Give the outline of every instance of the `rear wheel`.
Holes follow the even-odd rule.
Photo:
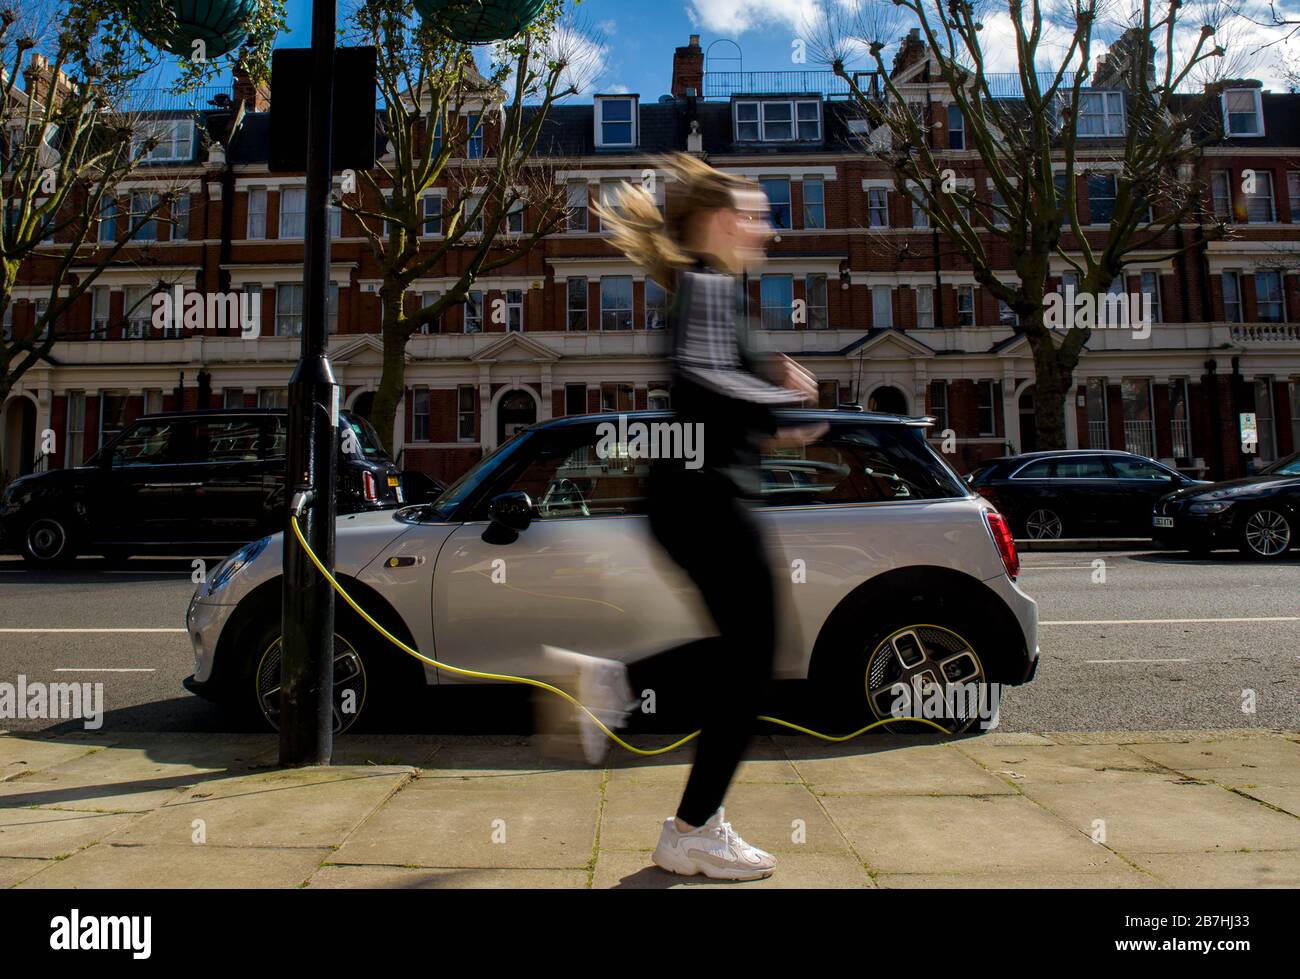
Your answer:
[[[1055,511],[1047,508],[1039,508],[1031,512],[1026,518],[1024,524],[1024,534],[1027,539],[1060,539],[1063,535],[1063,521]]]
[[[853,634],[848,625],[841,625],[835,647],[840,655],[824,689],[841,722],[861,726],[865,720],[891,720],[883,726],[891,731],[934,732],[930,724],[897,721],[902,717],[922,717],[953,733],[996,728],[1000,703],[1000,689],[990,683],[992,640],[981,633],[978,617],[934,610],[922,620],[917,614],[896,616]]]
[[[1267,507],[1262,507],[1249,513],[1241,522],[1239,532],[1239,549],[1243,555],[1255,559],[1270,560],[1282,557],[1292,547],[1294,535],[1290,520],[1279,510]]]
[[[69,563],[76,555],[76,541],[71,522],[63,515],[46,515],[32,520],[23,532],[21,552],[24,559],[35,565],[53,567]]]

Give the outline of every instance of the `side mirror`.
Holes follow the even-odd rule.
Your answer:
[[[532,499],[526,492],[514,491],[495,496],[489,503],[488,514],[491,522],[489,530],[496,530],[495,536],[505,542],[512,540],[521,532],[529,528],[536,511]]]

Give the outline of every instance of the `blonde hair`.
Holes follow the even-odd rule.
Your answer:
[[[665,216],[661,214],[653,196],[644,186],[622,183],[615,192],[612,208],[597,202],[592,205],[604,227],[612,231],[612,243],[649,276],[670,292],[674,291],[677,272],[692,265],[695,259],[685,246],[691,222],[698,214],[721,209],[736,209],[736,193],[758,190],[758,185],[749,180],[719,171],[693,156],[677,153],[657,160],[657,166],[673,178],[665,187]]]

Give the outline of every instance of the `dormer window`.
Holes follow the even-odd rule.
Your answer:
[[[138,122],[132,137],[132,155],[144,163],[177,162],[190,160],[193,154],[194,132],[194,122],[192,118],[174,118],[170,119],[149,119]],[[156,143],[152,148],[146,150],[145,145],[150,139]]]
[[[1119,91],[1084,91],[1079,94],[1079,104],[1078,123],[1076,134],[1081,137],[1123,136],[1126,132],[1124,113],[1124,93]]]
[[[777,99],[750,100],[746,99],[733,102],[736,142],[818,142],[822,138],[821,115],[821,101],[816,99]]]
[[[1264,129],[1260,89],[1250,89],[1228,89],[1222,94],[1225,131],[1228,137],[1260,137],[1264,135]]]
[[[637,95],[629,96],[597,96],[595,102],[595,144],[597,148],[635,148],[638,144]]]

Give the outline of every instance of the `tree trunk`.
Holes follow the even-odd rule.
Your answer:
[[[397,408],[405,389],[405,348],[409,338],[404,330],[398,325],[402,317],[402,292],[381,293],[382,309],[383,367],[380,382],[374,398],[370,419],[385,449],[390,455],[394,455]]]
[[[1073,366],[1066,367],[1062,362],[1061,353],[1043,323],[1043,311],[1041,303],[1025,327],[1034,358],[1035,372],[1034,393],[1035,425],[1038,450],[1066,449],[1066,432],[1065,415]]]

